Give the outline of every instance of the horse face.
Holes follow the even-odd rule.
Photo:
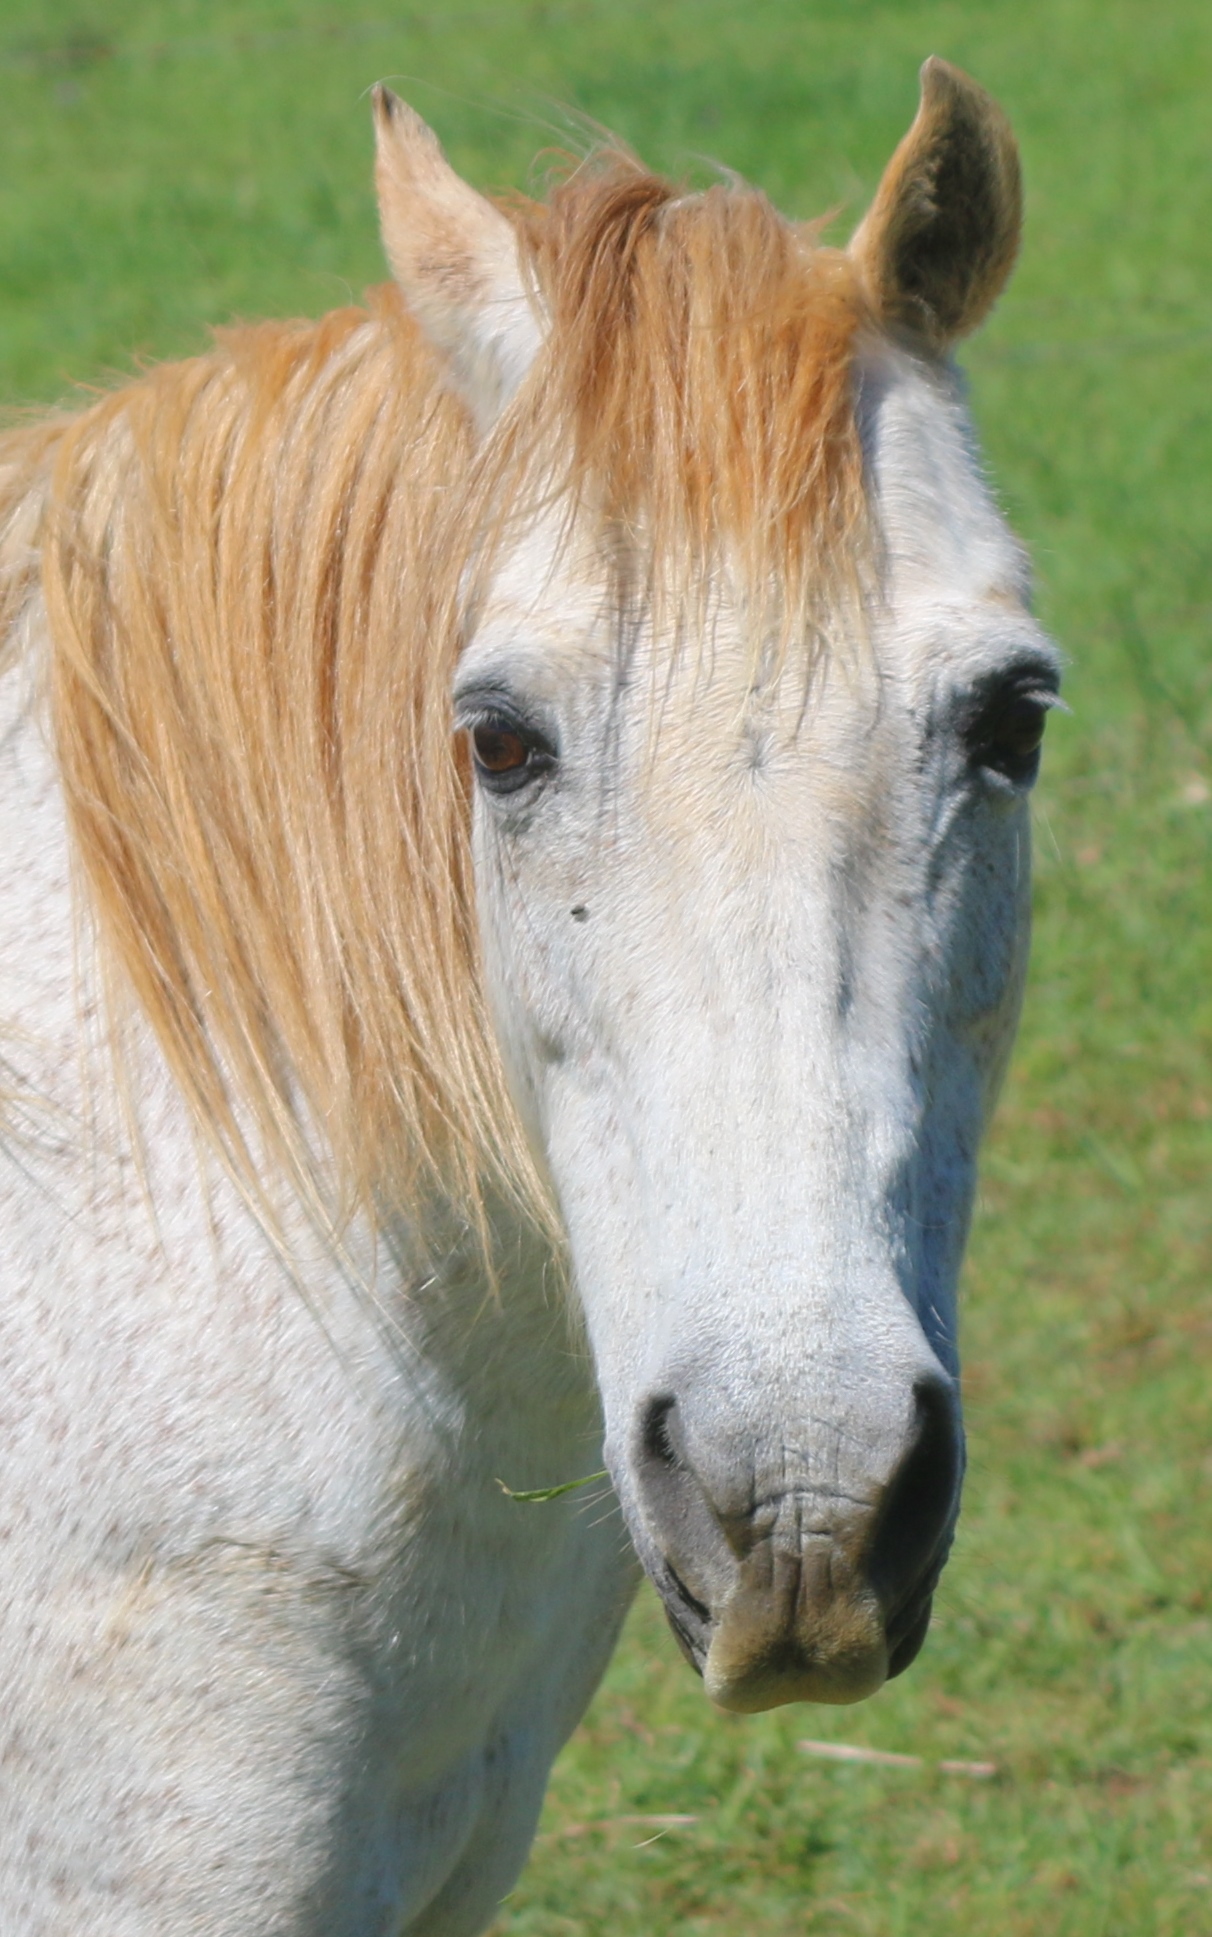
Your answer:
[[[962,1465],[954,1305],[981,1130],[1006,1056],[1021,994],[1028,923],[1028,792],[1058,668],[1025,609],[1023,563],[984,490],[944,351],[983,316],[1009,274],[1019,223],[1017,155],[1001,112],[964,75],[927,62],[921,108],[849,250],[866,329],[855,382],[882,587],[861,647],[755,658],[736,588],[712,582],[692,639],[620,604],[619,531],[610,568],[575,517],[550,505],[501,557],[455,677],[455,713],[473,748],[475,867],[488,989],[516,1101],[561,1206],[606,1414],[608,1463],[635,1543],[684,1646],[719,1703],[749,1710],[793,1699],[856,1700],[907,1665],[920,1646],[957,1511]],[[525,380],[545,328],[541,293],[518,261],[508,223],[449,173],[430,137],[382,97],[380,176],[387,248],[408,301],[482,429]]]
[[[820,665],[806,688],[802,666],[758,677],[724,595],[703,637],[680,650],[649,631],[624,646],[600,568],[539,527],[505,564],[457,675],[456,708],[476,760],[475,863],[490,992],[518,1103],[559,1196],[604,1403],[610,1468],[637,1548],[710,1692],[727,1707],[859,1698],[908,1664],[920,1645],[957,1511],[962,1461],[955,1341],[955,1287],[974,1185],[976,1149],[1017,1018],[1028,934],[1028,793],[1058,666],[1024,607],[1023,563],[980,483],[952,382],[891,351],[868,364],[862,406],[887,574],[885,606],[866,645]]]

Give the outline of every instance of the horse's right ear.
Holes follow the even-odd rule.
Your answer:
[[[380,83],[371,91],[377,142],[376,176],[382,232],[387,258],[411,312],[447,366],[451,384],[466,400],[481,431],[491,425],[528,371],[542,340],[538,319],[523,280],[514,228],[503,214],[454,173],[435,135],[410,107]]]
[[[1021,226],[1021,179],[1017,147],[1008,120],[994,100],[962,71],[933,57],[922,68],[919,114],[887,166],[874,202],[849,247],[876,315],[887,327],[934,353],[942,352],[981,321],[1003,289],[1017,253]]]

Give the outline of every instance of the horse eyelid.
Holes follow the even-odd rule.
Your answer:
[[[479,689],[456,695],[454,703],[454,730],[470,732],[483,728],[516,734],[543,756],[554,760],[559,755],[554,732],[513,696],[502,689]]]
[[[960,714],[961,730],[967,735],[974,735],[1002,709],[1023,701],[1045,711],[1071,711],[1061,698],[1054,682],[1055,676],[1044,668],[1029,665],[1018,668],[1011,668],[994,679],[983,681],[970,695]]]

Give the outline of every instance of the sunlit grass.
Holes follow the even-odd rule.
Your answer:
[[[859,209],[914,108],[916,64],[931,50],[961,61],[1001,95],[1023,136],[1029,235],[1015,287],[965,359],[993,473],[1039,567],[1041,611],[1071,657],[1071,717],[1054,719],[1037,817],[1038,945],[1021,1046],[989,1153],[967,1279],[965,1345],[971,1462],[964,1518],[928,1648],[911,1674],[864,1708],[733,1719],[713,1714],[645,1596],[591,1716],[559,1765],[532,1862],[500,1921],[508,1935],[865,1932],[875,1937],[1182,1937],[1212,1929],[1212,892],[1212,190],[1212,17],[1205,5],[1022,0],[973,7],[766,0],[603,0],[397,9],[265,0],[77,5],[9,0],[0,23],[0,395],[53,400],[72,382],[199,345],[211,320],[330,307],[381,274],[369,191],[368,82],[391,75],[441,130],[457,163],[485,186],[524,181],[536,150],[574,137],[560,103],[615,127],[657,165],[700,174],[713,156],[750,174],[796,214]],[[826,1763],[796,1747],[811,1736],[919,1754],[921,1768]],[[992,1781],[939,1774],[941,1758],[994,1761]]]

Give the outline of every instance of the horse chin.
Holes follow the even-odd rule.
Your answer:
[[[757,1713],[796,1702],[818,1705],[852,1705],[876,1693],[887,1678],[887,1653],[881,1646],[855,1652],[843,1659],[822,1663],[805,1659],[798,1651],[773,1652],[756,1662],[747,1662],[737,1674],[730,1663],[721,1673],[714,1672],[710,1659],[703,1679],[708,1693],[715,1706],[733,1713]]]
[[[743,1595],[725,1608],[714,1628],[704,1667],[705,1689],[718,1707],[737,1712],[757,1712],[794,1702],[841,1705],[857,1702],[876,1692],[887,1678],[889,1663],[883,1619],[873,1597],[851,1598],[815,1611],[811,1618],[785,1623],[780,1613]]]

